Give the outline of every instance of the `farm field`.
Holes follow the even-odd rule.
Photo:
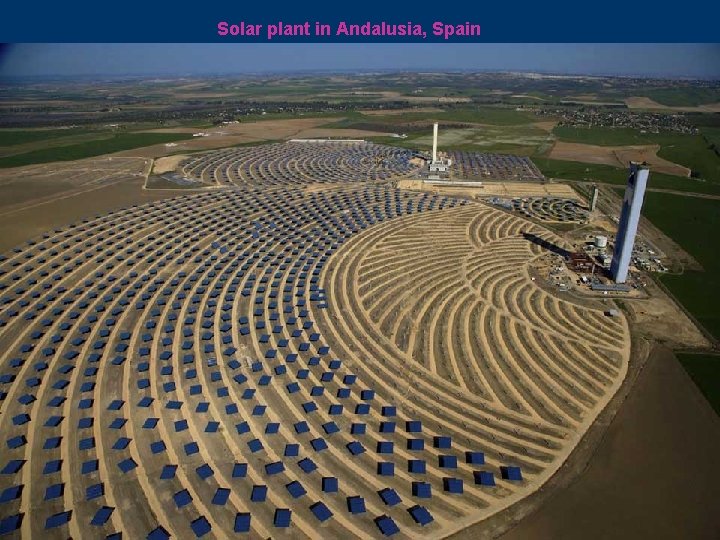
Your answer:
[[[608,146],[643,145],[659,145],[658,156],[672,162],[682,165],[691,169],[695,175],[709,181],[720,182],[720,156],[710,149],[701,135],[693,135],[666,133],[642,133],[636,130],[607,128],[571,128],[558,126],[554,130],[554,134],[562,141],[581,143],[589,145]]]
[[[65,138],[88,133],[87,129],[68,128],[66,129],[39,129],[33,130],[11,129],[0,129],[0,147],[7,147],[42,141],[46,141],[54,139]]]
[[[669,106],[696,106],[712,104],[716,104],[720,102],[720,91],[716,89],[706,88],[688,88],[678,89],[666,88],[664,89],[653,89],[646,92],[647,97],[659,103]]]
[[[449,107],[439,111],[407,112],[402,113],[380,114],[356,113],[352,115],[343,122],[337,123],[333,127],[353,127],[366,121],[379,124],[396,125],[419,123],[427,124],[435,121],[446,123],[486,124],[500,126],[510,126],[530,123],[536,120],[530,112],[519,111],[514,108],[502,107],[477,107],[471,108]]]
[[[664,275],[659,278],[683,305],[687,308],[716,339],[720,339],[720,312],[717,308],[720,303],[720,259],[717,255],[717,239],[720,234],[720,200],[691,198],[664,193],[647,192],[642,213],[654,224],[691,254],[704,267],[704,272],[688,271],[680,275]]]
[[[718,415],[720,415],[720,355],[679,353],[677,356],[684,368],[707,399]]]
[[[627,169],[607,165],[583,163],[574,161],[557,160],[540,157],[532,157],[533,161],[540,169],[546,177],[575,181],[616,184],[623,187],[627,180]],[[714,195],[720,195],[720,183],[708,182],[692,178],[684,178],[651,171],[648,189],[664,189],[691,192]]]
[[[576,161],[594,164],[603,164],[622,168],[626,168],[630,161],[644,162],[650,165],[651,169],[662,173],[686,177],[690,176],[690,169],[661,158],[657,154],[659,149],[659,145],[623,146],[601,146],[560,141],[556,141],[549,154],[550,159]]]
[[[0,168],[17,167],[27,165],[61,161],[70,161],[152,145],[189,139],[191,135],[172,133],[163,134],[153,133],[117,133],[106,139],[97,140],[65,146],[35,150],[30,152],[8,156],[0,158]]]
[[[710,143],[715,145],[715,148],[720,152],[720,127],[701,127],[701,132]]]

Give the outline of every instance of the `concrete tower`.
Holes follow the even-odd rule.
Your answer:
[[[641,213],[644,196],[649,174],[649,169],[646,164],[631,162],[630,167],[630,173],[623,202],[610,270],[616,283],[622,283],[626,281],[633,248]]]
[[[594,185],[593,184],[590,205],[590,210],[591,212],[595,210],[596,209],[599,192],[598,186]]]
[[[438,173],[448,173],[451,164],[451,160],[447,159],[442,160],[438,158],[437,152],[438,136],[438,123],[434,123],[433,128],[433,139],[432,158],[428,166],[431,175],[430,178],[438,179]]]

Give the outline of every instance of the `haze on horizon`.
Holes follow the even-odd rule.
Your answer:
[[[720,79],[720,44],[410,44],[232,44],[19,44],[0,47],[0,80],[27,77],[119,76],[128,75],[151,76],[180,76],[265,73],[284,73],[304,71],[370,71],[374,70],[437,71],[475,70],[480,71],[516,71],[584,75],[604,75],[675,78]]]

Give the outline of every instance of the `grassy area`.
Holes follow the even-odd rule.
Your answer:
[[[628,170],[600,164],[594,164],[534,157],[533,160],[546,177],[578,181],[583,181],[614,184],[621,186],[626,185]],[[720,195],[720,182],[715,183],[697,179],[680,177],[651,171],[649,183],[649,188],[667,189],[715,195]]]
[[[643,95],[657,102],[667,106],[696,106],[706,104],[715,103],[720,101],[720,92],[718,89],[697,87],[684,87],[682,88],[659,88],[643,92]]]
[[[697,127],[720,127],[720,113],[687,113],[686,117],[691,124]]]
[[[241,123],[257,122],[261,121],[310,118],[327,118],[329,119],[345,117],[349,114],[343,111],[331,111],[323,112],[318,112],[297,113],[293,112],[271,112],[263,114],[257,114],[239,115],[235,118]]]
[[[43,129],[31,130],[9,129],[0,129],[0,147],[6,147],[40,141],[65,137],[88,133],[87,129],[78,129],[71,128],[67,129]]]
[[[716,412],[720,416],[720,356],[707,354],[683,354],[681,353],[676,355],[680,362]]]
[[[465,107],[453,107],[434,112],[406,112],[399,114],[365,114],[359,113],[347,114],[348,119],[334,126],[343,128],[354,127],[358,124],[365,124],[369,123],[387,126],[386,130],[394,131],[401,125],[416,122],[427,122],[436,121],[442,123],[477,123],[501,126],[513,126],[530,123],[536,119],[530,112],[518,111],[513,108],[489,107],[477,107],[473,108]]]
[[[553,132],[558,139],[563,141],[604,146],[617,146],[654,144],[650,136],[634,129],[626,128],[595,127],[591,128],[560,126],[555,126]]]
[[[695,135],[671,133],[642,133],[637,130],[622,128],[617,129],[606,127],[582,128],[574,128],[559,126],[554,129],[554,133],[560,140],[587,144],[613,146],[640,145],[656,144],[660,146],[658,156],[689,168],[698,176],[709,181],[720,182],[720,157],[711,148],[702,135]]]
[[[701,129],[701,133],[710,144],[714,144],[718,152],[720,152],[720,127],[705,127]]]
[[[89,141],[73,145],[42,149],[15,155],[0,158],[0,168],[5,168],[57,161],[70,161],[126,150],[163,143],[192,138],[191,134],[159,133],[118,133],[107,139]]]
[[[670,134],[662,134],[657,136],[657,142],[661,147],[657,154],[658,156],[690,168],[698,176],[709,181],[720,182],[720,157],[709,146],[706,140],[700,135],[684,135],[674,136]]]
[[[664,275],[660,278],[676,297],[700,322],[712,334],[720,340],[720,259],[717,255],[718,244],[717,240],[720,235],[720,200],[685,197],[665,193],[647,192],[643,208],[643,214],[666,234],[678,243],[702,265],[705,271],[689,271],[679,275]]]

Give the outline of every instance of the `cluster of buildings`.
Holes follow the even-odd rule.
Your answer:
[[[585,244],[581,250],[574,252],[555,251],[551,258],[548,279],[561,290],[568,290],[573,287],[573,282],[581,286],[589,287],[591,291],[605,294],[621,292],[628,293],[639,284],[630,275],[631,266],[641,271],[664,272],[668,270],[663,263],[660,255],[644,242],[636,240],[644,194],[650,170],[645,164],[631,163],[628,181],[616,235],[609,237],[603,234],[590,234],[585,237]],[[597,190],[592,191],[591,208],[595,204],[597,197]]]
[[[600,108],[590,107],[578,107],[580,108],[554,109],[548,109],[542,108],[536,111],[537,115],[559,117],[558,126],[577,127],[606,127],[635,129],[648,133],[670,132],[684,134],[697,134],[699,130],[688,122],[684,114],[667,114],[630,111],[626,109],[609,107]]]

